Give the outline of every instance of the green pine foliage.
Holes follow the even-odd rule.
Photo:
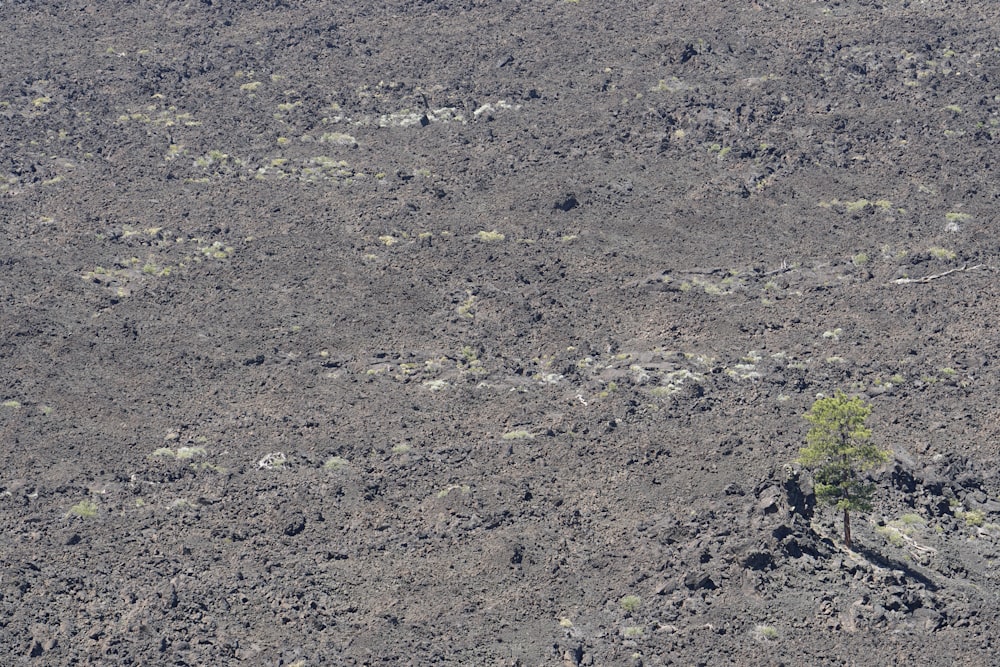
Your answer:
[[[843,510],[845,543],[851,549],[849,511],[871,511],[871,501],[875,486],[865,479],[864,473],[887,462],[892,452],[880,448],[871,441],[872,431],[866,424],[872,408],[861,399],[839,392],[832,397],[817,399],[804,417],[812,426],[806,437],[806,446],[800,450],[799,463],[813,471],[816,500]]]

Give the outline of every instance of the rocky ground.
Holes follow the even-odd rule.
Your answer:
[[[984,1],[496,2],[69,2],[0,3],[5,54],[0,65],[0,433],[1,437],[0,648],[5,664],[48,665],[981,665],[995,662],[1000,511],[998,394],[996,176],[1000,64],[996,7]],[[855,551],[844,549],[835,512],[814,504],[808,475],[794,464],[812,401],[839,389],[871,401],[874,437],[895,459],[880,472],[875,512],[854,518]]]

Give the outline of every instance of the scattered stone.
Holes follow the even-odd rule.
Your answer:
[[[697,590],[702,589],[713,590],[717,588],[710,575],[704,572],[696,571],[692,571],[687,574],[684,579],[684,583],[687,588],[691,590]]]
[[[755,551],[747,555],[743,561],[743,567],[752,570],[760,571],[772,569],[774,566],[774,560],[770,553],[759,551]],[[687,580],[684,581],[687,585]]]
[[[305,516],[300,513],[295,513],[286,519],[282,532],[288,536],[294,536],[300,534],[305,529],[306,523]]]

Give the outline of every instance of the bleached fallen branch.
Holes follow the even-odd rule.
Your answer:
[[[919,278],[900,278],[893,281],[894,284],[927,283],[933,280],[958,272],[970,271],[979,269],[988,268],[987,265],[980,264],[971,267],[965,266],[935,274],[930,275]]]

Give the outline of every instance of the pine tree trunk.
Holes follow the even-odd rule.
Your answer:
[[[848,549],[853,549],[850,526],[849,511],[845,508],[843,512],[844,534],[845,540],[845,544]]]

